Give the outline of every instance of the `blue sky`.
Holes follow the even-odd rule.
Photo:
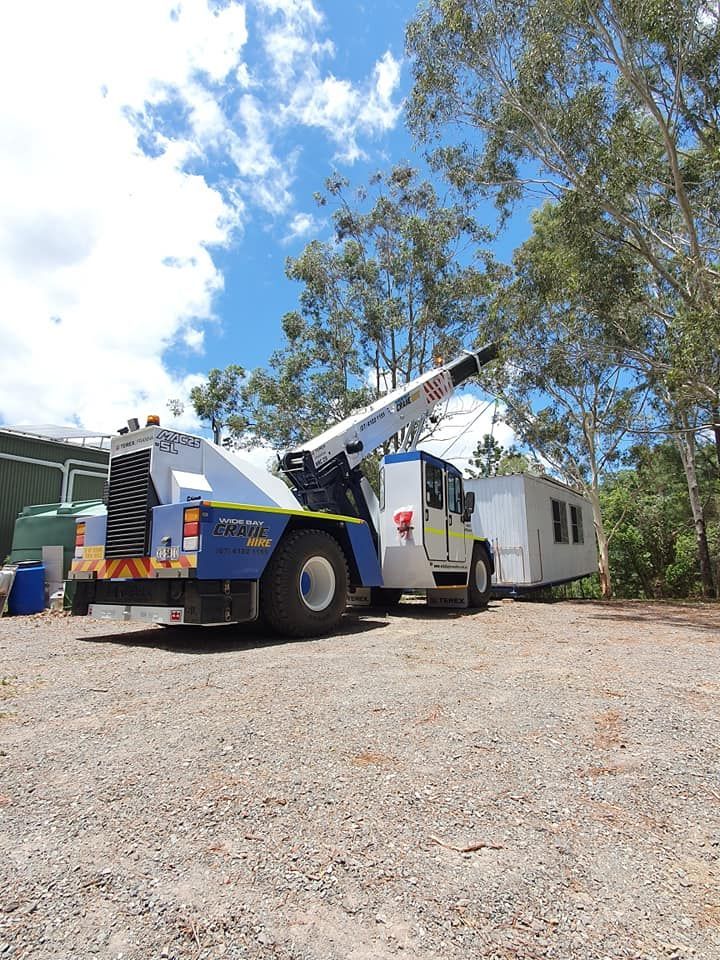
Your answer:
[[[417,6],[408,0],[345,3],[338,0],[102,0],[76,0],[70,5],[44,0],[33,5],[7,4],[0,13],[0,75],[6,95],[0,108],[0,281],[4,302],[0,322],[4,356],[0,392],[0,423],[73,423],[93,429],[114,430],[130,416],[159,411],[167,421],[166,400],[184,397],[209,368],[235,362],[249,368],[264,364],[279,341],[280,317],[296,305],[299,288],[284,277],[284,262],[314,237],[327,235],[327,226],[312,197],[334,169],[359,185],[372,172],[404,159],[422,166],[422,158],[405,129],[402,106],[412,80],[403,47],[405,26]],[[496,250],[504,260],[527,233],[527,213],[520,213]],[[189,412],[179,425],[197,429]]]

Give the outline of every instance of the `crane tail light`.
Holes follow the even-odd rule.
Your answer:
[[[75,534],[75,542],[74,559],[82,559],[84,555],[84,548],[86,524],[83,522],[76,523]]]
[[[200,511],[199,507],[186,508],[183,512],[183,526],[182,549],[184,552],[195,551],[199,549],[200,529]]]

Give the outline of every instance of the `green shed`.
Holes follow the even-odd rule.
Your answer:
[[[26,507],[42,504],[62,504],[74,501],[101,500],[107,475],[109,459],[109,435],[88,432],[68,427],[44,426],[0,427],[0,563],[10,554],[16,520]]]

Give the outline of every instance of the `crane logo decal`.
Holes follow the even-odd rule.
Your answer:
[[[398,400],[396,404],[396,412],[399,412],[403,409],[408,406],[412,403],[417,399],[419,395],[419,391],[415,390],[407,394],[403,397]]]
[[[194,448],[200,448],[200,439],[174,431],[168,430],[162,430],[157,433],[155,440],[156,444],[162,452],[174,454],[178,454],[178,445]]]
[[[212,533],[212,537],[227,538],[225,537],[239,538],[244,537],[246,541],[245,546],[266,549],[272,545],[272,539],[266,526],[260,521],[232,519],[221,517],[214,527]]]

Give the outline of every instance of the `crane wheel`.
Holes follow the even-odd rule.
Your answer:
[[[345,556],[339,544],[331,535],[319,530],[301,529],[289,534],[277,547],[262,578],[260,588],[260,601],[261,611],[270,627],[279,634],[294,637],[310,637],[333,631],[339,624],[346,605],[348,583],[348,574]]]
[[[468,585],[468,601],[470,607],[486,607],[489,601],[492,587],[491,580],[492,574],[490,560],[484,547],[477,543],[474,548],[470,567]]]

